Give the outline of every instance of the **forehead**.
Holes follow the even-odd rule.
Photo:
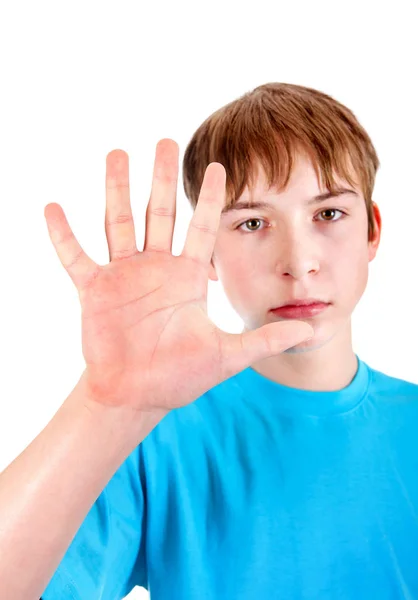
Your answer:
[[[354,201],[363,195],[359,186],[350,184],[333,173],[335,187],[332,191],[326,188],[322,181],[320,171],[318,172],[319,180],[311,161],[303,157],[299,157],[293,164],[288,183],[284,189],[275,184],[268,188],[268,180],[260,163],[254,165],[255,177],[254,187],[250,190],[247,185],[242,193],[235,202],[226,204],[222,211],[222,218],[236,214],[239,210],[252,209],[266,209],[271,210],[279,208],[281,204],[285,207],[294,206],[298,204],[308,206],[317,205],[334,197],[343,195],[348,200]]]
[[[239,198],[252,201],[261,196],[283,194],[281,195],[294,194],[298,196],[312,196],[327,191],[326,185],[318,168],[318,177],[313,164],[310,158],[303,154],[298,154],[294,160],[288,182],[285,188],[273,183],[271,187],[268,186],[267,176],[260,162],[256,161],[254,165],[255,179],[254,187],[250,190],[248,184]],[[353,188],[346,180],[342,178],[334,171],[333,176],[335,183],[338,187],[344,187]],[[357,184],[353,189],[360,194],[360,188]],[[356,179],[353,171],[351,170],[351,175]]]

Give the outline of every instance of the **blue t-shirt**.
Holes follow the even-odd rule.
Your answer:
[[[120,600],[137,585],[149,589],[151,600],[375,600],[418,599],[418,385],[383,374],[358,358],[358,371],[349,385],[340,391],[319,392],[296,389],[273,382],[250,367],[216,386],[185,407],[171,411],[122,464],[92,506],[43,595],[43,600]]]

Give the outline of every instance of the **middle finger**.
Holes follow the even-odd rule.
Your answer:
[[[171,253],[176,213],[176,201],[178,174],[179,146],[176,142],[167,137],[157,142],[151,193],[146,213],[146,224],[144,250],[153,250]]]

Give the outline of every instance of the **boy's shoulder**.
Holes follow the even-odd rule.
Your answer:
[[[373,368],[368,365],[368,368],[371,375],[371,387],[374,391],[377,389],[381,394],[386,392],[389,394],[413,396],[418,400],[418,383],[393,375],[384,372]]]

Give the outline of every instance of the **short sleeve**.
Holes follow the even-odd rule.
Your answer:
[[[148,589],[145,549],[145,485],[141,473],[142,450],[140,444],[120,466],[96,500],[76,534],[62,560],[42,596],[42,600],[119,600],[129,594],[134,587],[139,586]]]

